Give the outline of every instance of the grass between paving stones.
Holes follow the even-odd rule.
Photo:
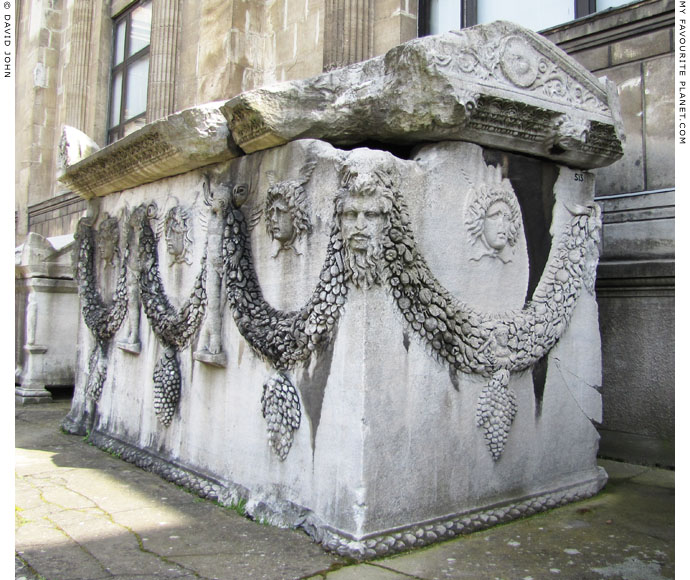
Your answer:
[[[47,578],[40,574],[23,558],[19,554],[15,552],[15,559],[19,561],[26,570],[16,571],[16,560],[15,563],[15,574],[22,574],[16,577],[20,580],[22,579],[29,580],[47,580]]]
[[[199,496],[196,492],[178,484],[170,482],[168,482],[184,492],[194,496],[194,502],[197,503],[207,502],[218,506],[224,509],[236,512],[240,516],[254,520],[246,512],[247,499],[243,498],[239,498],[236,502],[232,502],[228,504],[223,503],[216,499],[210,499]],[[258,523],[264,524],[263,518]]]
[[[20,512],[24,509],[18,506],[15,506],[15,522],[16,528],[20,527],[20,526],[30,522],[30,520],[26,518],[23,517]]]
[[[231,503],[227,508],[233,510],[241,516],[246,517],[247,513],[246,512],[247,499],[241,498],[235,503]]]

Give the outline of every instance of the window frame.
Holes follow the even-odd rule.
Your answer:
[[[460,10],[460,16],[461,28],[466,28],[477,24],[477,0],[461,0],[458,6]],[[430,27],[431,5],[430,0],[419,0],[418,5],[418,37],[430,35]]]
[[[596,0],[575,0],[575,18],[581,18],[587,16],[596,12]]]
[[[148,44],[135,53],[128,56],[129,51],[133,12],[138,8],[147,4],[153,5],[153,0],[141,0],[134,3],[112,20],[113,32],[110,68],[110,79],[108,97],[109,101],[107,121],[107,143],[110,144],[124,137],[125,126],[129,123],[147,117],[148,103],[144,111],[132,117],[125,118],[126,104],[128,71],[133,64],[149,56],[151,43],[150,32]],[[120,108],[117,124],[111,126],[114,112],[113,82],[119,72],[121,73]],[[124,30],[124,50],[122,62],[114,65],[117,55],[117,37],[116,32],[122,21],[126,22]],[[148,78],[147,80],[147,94],[148,92]]]
[[[459,7],[461,11],[460,17],[461,28],[466,28],[477,24],[478,12],[478,0],[461,0]],[[430,24],[431,0],[419,0],[418,5],[418,37],[430,35]],[[573,0],[575,19],[584,17],[596,13],[596,0]]]

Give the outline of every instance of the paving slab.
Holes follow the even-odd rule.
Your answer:
[[[644,468],[640,470],[631,467],[616,470],[602,493],[590,499],[464,537],[428,549],[377,561],[379,565],[391,570],[427,580],[442,578],[489,578],[535,580],[545,578],[581,580],[611,578],[630,580],[656,580],[675,577],[674,524],[674,489],[668,485],[672,472]],[[639,479],[644,471],[645,479]]]
[[[15,580],[81,580],[204,579],[417,580],[464,579],[539,580],[543,579],[594,580],[656,580],[675,577],[675,477],[672,471],[600,460],[611,478],[603,491],[593,498],[416,551],[364,563],[354,563],[325,552],[305,534],[255,523],[234,511],[199,498],[174,485],[85,443],[81,438],[62,433],[58,426],[70,408],[68,400],[50,404],[16,408],[15,547]]]
[[[326,577],[330,580],[407,580],[415,577],[388,569],[378,564],[367,563],[354,566],[345,567],[322,576],[313,577],[313,580],[321,579]]]
[[[201,499],[151,473],[139,469],[88,444],[81,439],[61,432],[58,425],[69,410],[69,401],[31,407],[16,407],[15,549],[19,558],[16,562],[15,576],[34,580],[30,574],[50,580],[68,580],[184,578],[305,578],[344,561],[325,552],[303,533],[266,526],[250,521],[232,510]]]

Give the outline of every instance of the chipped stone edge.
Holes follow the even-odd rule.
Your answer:
[[[413,144],[424,141],[459,140],[535,156],[588,169],[610,165],[622,157],[623,127],[619,120],[618,99],[607,82],[598,79],[589,71],[542,36],[509,22],[496,22],[436,36],[416,38],[376,57],[309,78],[282,82],[243,92],[227,101],[221,108],[236,143],[248,154],[271,148],[301,138],[321,139],[338,146],[356,145],[366,139],[379,139],[384,142]],[[375,128],[365,135],[358,130],[350,131],[349,121],[363,114],[353,96],[372,84],[378,86],[373,102],[385,106],[388,96],[386,86],[394,86],[405,66],[398,63],[407,48],[418,50],[426,44],[442,43],[445,36],[468,37],[472,30],[488,29],[497,26],[506,28],[506,34],[518,35],[580,86],[591,93],[606,110],[597,110],[578,103],[567,103],[534,90],[504,83],[490,82],[475,73],[435,73],[434,78],[452,84],[456,107],[464,112],[452,123],[438,123],[440,116],[431,128],[411,122],[418,112],[408,114],[407,128],[394,134],[384,122],[381,132]],[[536,130],[525,130],[515,125],[512,115],[516,106],[522,108],[528,119],[540,118]],[[322,100],[318,110],[308,108],[315,98]],[[306,106],[306,114],[296,106],[301,100]]]
[[[285,500],[267,497],[265,502],[257,498],[245,487],[237,484],[220,482],[163,458],[150,451],[143,450],[98,431],[92,431],[87,441],[98,448],[154,474],[199,496],[227,507],[236,505],[243,500],[247,501],[247,516],[281,527],[301,528],[327,551],[358,560],[366,560],[395,554],[485,529],[594,496],[604,487],[608,478],[605,469],[597,467],[595,476],[548,491],[510,500],[481,508],[370,535],[357,539],[332,529],[309,510]],[[74,435],[82,431],[75,422],[65,418],[63,428]]]
[[[87,199],[110,194],[244,155],[232,139],[225,118],[219,109],[224,101],[192,107],[153,122],[66,168],[57,176],[58,180],[77,194]]]

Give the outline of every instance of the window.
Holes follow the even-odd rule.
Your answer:
[[[110,95],[110,108],[108,120],[108,143],[114,142],[139,128],[145,124],[148,88],[149,53],[151,24],[152,0],[137,3],[114,21],[113,48]]]
[[[419,36],[437,34],[478,24],[491,22],[495,20],[508,20],[536,31],[543,30],[585,16],[631,2],[628,0],[551,0],[547,2],[540,0],[419,0]]]
[[[418,13],[418,32],[419,36],[442,33],[451,30],[456,30],[476,24],[476,10],[477,0],[419,0]]]

